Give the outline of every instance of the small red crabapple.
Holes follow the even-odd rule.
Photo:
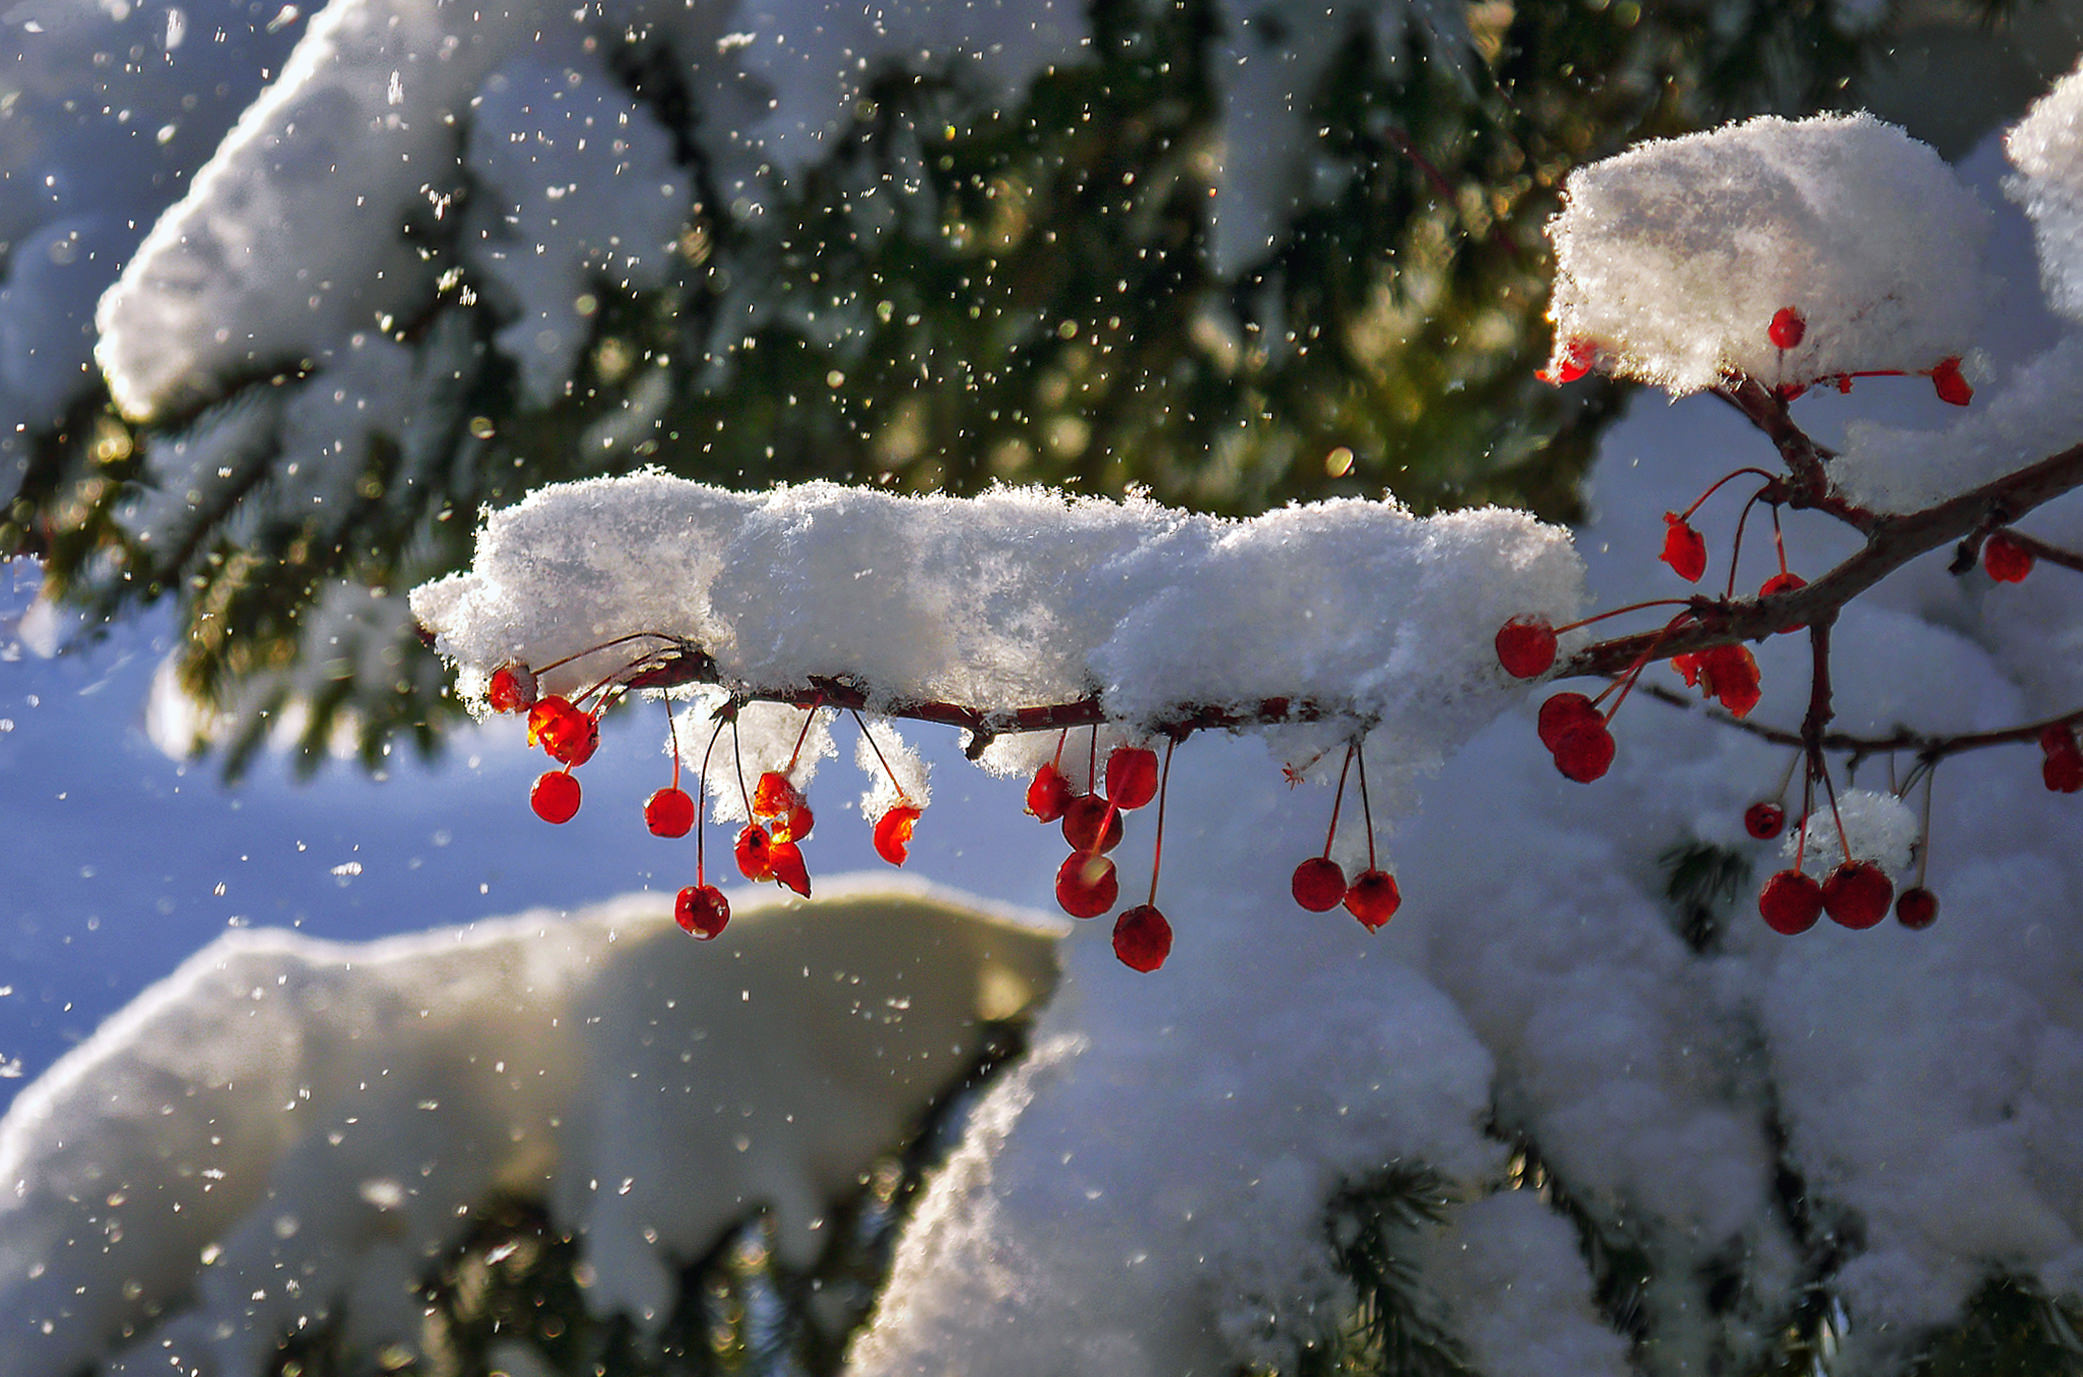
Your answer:
[[[1053,764],[1044,764],[1037,771],[1026,792],[1025,811],[1042,823],[1054,822],[1061,818],[1074,795],[1068,780]]]
[[[1114,863],[1107,857],[1079,850],[1068,857],[1059,870],[1055,885],[1056,900],[1066,913],[1077,918],[1094,918],[1111,909],[1118,896],[1118,882]]]
[[[1348,884],[1341,867],[1327,857],[1319,856],[1306,859],[1297,866],[1291,879],[1291,894],[1297,904],[1309,912],[1326,912],[1338,906],[1346,896]]]
[[[728,900],[714,885],[686,886],[677,895],[675,905],[675,920],[682,929],[701,940],[710,940],[720,934],[729,922],[730,912]]]
[[[1112,850],[1121,840],[1123,828],[1120,812],[1100,796],[1087,794],[1075,797],[1067,807],[1062,818],[1062,831],[1066,842],[1076,850],[1083,852],[1101,853]]]
[[[597,750],[599,738],[597,722],[592,715],[579,709],[561,697],[551,696],[540,700],[530,710],[528,736],[531,744],[540,744],[551,757],[566,765],[575,766],[584,764]]]
[[[1744,824],[1747,832],[1753,839],[1766,840],[1779,836],[1784,827],[1786,810],[1779,803],[1771,801],[1761,801],[1753,804],[1744,812]]]
[[[1660,558],[1683,578],[1690,582],[1698,582],[1706,568],[1707,556],[1704,538],[1685,519],[1674,512],[1667,512],[1664,518],[1667,524],[1666,536]]]
[[[1563,734],[1573,727],[1603,721],[1601,715],[1590,698],[1578,692],[1561,692],[1545,700],[1538,713],[1538,734],[1544,746],[1552,752],[1556,750]]]
[[[1799,575],[1789,572],[1783,572],[1769,578],[1760,588],[1758,596],[1762,598],[1795,591],[1806,586],[1806,580]]]
[[[1561,734],[1553,751],[1557,770],[1573,782],[1589,783],[1601,778],[1610,768],[1616,753],[1616,743],[1606,724],[1600,720],[1575,724]]]
[[[1589,339],[1575,337],[1566,342],[1560,359],[1551,367],[1536,370],[1536,379],[1559,387],[1575,381],[1586,375],[1596,362],[1596,345]]]
[[[1401,905],[1400,889],[1392,875],[1378,869],[1370,869],[1358,876],[1344,898],[1344,906],[1360,923],[1371,931],[1376,930],[1388,922]]]
[[[2032,571],[2035,561],[2032,551],[2006,531],[2000,530],[1991,534],[1984,543],[1982,554],[1983,567],[1992,580],[2003,583],[2021,583]]]
[[[1107,801],[1119,809],[1130,810],[1145,806],[1155,797],[1158,783],[1158,760],[1155,752],[1145,747],[1121,746],[1110,752],[1105,769]]]
[[[1813,927],[1823,910],[1823,887],[1811,877],[1797,870],[1784,870],[1770,877],[1761,890],[1758,904],[1761,915],[1769,927],[1784,935],[1797,935]]]
[[[1162,966],[1172,947],[1172,929],[1162,913],[1152,904],[1144,904],[1125,910],[1117,919],[1112,940],[1117,958],[1125,965],[1139,972],[1153,972]]]
[[[1970,404],[1973,396],[1973,389],[1962,375],[1960,357],[1952,356],[1943,360],[1931,370],[1930,376],[1939,400],[1949,404],[1963,407]]]
[[[814,814],[807,805],[798,805],[790,810],[785,820],[776,830],[788,839],[799,843],[808,839],[814,826]]]
[[[553,824],[561,824],[568,821],[579,810],[581,793],[579,782],[567,770],[557,770],[544,773],[531,788],[530,805],[533,811],[544,820]]]
[[[1895,914],[1901,925],[1912,930],[1925,930],[1934,924],[1938,912],[1938,900],[1934,892],[1917,885],[1903,891],[1896,901]]]
[[[747,879],[757,881],[771,878],[773,871],[771,857],[772,841],[765,828],[756,823],[748,823],[740,832],[734,844],[734,856],[739,869]]]
[[[1800,312],[1792,307],[1782,307],[1774,313],[1768,327],[1768,335],[1773,345],[1779,350],[1789,350],[1799,347],[1805,335],[1806,323]]]
[[[804,797],[783,772],[769,770],[761,774],[754,789],[751,804],[753,815],[762,818],[780,816],[803,804]]]
[[[805,862],[798,846],[793,841],[779,840],[771,842],[767,849],[767,860],[771,877],[782,885],[803,897],[810,896],[810,883]]]
[[[902,866],[908,858],[908,845],[922,810],[901,800],[885,812],[874,825],[872,837],[874,848],[879,856],[893,866]]]
[[[685,791],[669,786],[655,791],[645,804],[644,815],[647,827],[655,835],[672,838],[685,836],[691,829],[695,818],[695,807],[692,799]]]
[[[496,713],[516,713],[531,707],[537,699],[537,683],[534,675],[527,666],[518,662],[509,662],[492,671],[487,690],[488,701]]]
[[[1554,664],[1557,653],[1557,634],[1547,620],[1539,617],[1522,616],[1510,619],[1496,632],[1495,649],[1500,663],[1513,678],[1530,679],[1546,673]]]
[[[1835,921],[1848,928],[1863,929],[1873,927],[1887,915],[1893,895],[1893,884],[1880,867],[1869,861],[1851,860],[1837,865],[1823,883],[1821,891],[1825,912]]]
[[[2066,794],[2083,793],[2083,753],[2070,752],[2061,754],[2050,754],[2044,759],[2042,767],[2043,781],[2048,791]]]

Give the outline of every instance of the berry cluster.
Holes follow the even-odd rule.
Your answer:
[[[1369,931],[1380,929],[1395,914],[1401,903],[1400,889],[1394,877],[1378,867],[1374,847],[1371,807],[1366,784],[1364,756],[1357,742],[1348,746],[1334,797],[1331,817],[1322,854],[1302,860],[1291,877],[1291,894],[1297,904],[1309,912],[1326,912],[1341,905]],[[1346,779],[1356,760],[1359,764],[1359,783],[1368,848],[1368,866],[1348,884],[1343,868],[1331,858]]]
[[[1130,968],[1147,973],[1161,967],[1172,947],[1172,926],[1154,903],[1162,854],[1163,798],[1168,780],[1171,742],[1162,763],[1148,746],[1122,745],[1109,752],[1105,765],[1103,791],[1077,789],[1061,767],[1068,732],[1059,736],[1055,757],[1037,771],[1026,792],[1026,811],[1044,824],[1058,822],[1071,851],[1056,875],[1055,892],[1059,906],[1073,918],[1092,919],[1111,911],[1120,895],[1115,863],[1108,854],[1124,837],[1123,814],[1159,802],[1149,901],[1123,911],[1116,920],[1112,941],[1117,957]],[[1088,748],[1086,780],[1099,784],[1096,727]]]

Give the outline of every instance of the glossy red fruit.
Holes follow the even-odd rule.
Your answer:
[[[754,816],[763,818],[779,816],[787,813],[804,802],[803,796],[783,772],[769,770],[761,774],[754,788],[751,805]]]
[[[1807,586],[1805,578],[1790,572],[1783,572],[1770,578],[1760,587],[1759,597],[1769,597],[1782,593],[1791,592]]]
[[[1062,817],[1062,831],[1066,842],[1078,851],[1101,853],[1112,850],[1120,841],[1123,833],[1122,819],[1118,810],[1110,806],[1107,800],[1096,795],[1079,795],[1067,806]]]
[[[1771,876],[1761,890],[1758,904],[1760,913],[1769,927],[1784,935],[1797,935],[1813,927],[1823,911],[1822,886],[1811,877],[1799,871],[1785,870]]]
[[[1521,616],[1507,621],[1495,635],[1495,648],[1500,664],[1515,678],[1530,679],[1546,673],[1554,664],[1557,653],[1557,634],[1545,618]]]
[[[1115,953],[1122,963],[1137,971],[1147,973],[1161,968],[1172,947],[1172,930],[1167,920],[1154,905],[1144,904],[1126,910],[1117,918],[1112,940]]]
[[[767,849],[767,861],[772,877],[783,886],[806,898],[810,896],[810,883],[805,862],[799,847],[793,841],[771,841]]]
[[[2032,571],[2035,561],[2033,553],[2007,532],[1999,530],[1991,534],[1983,544],[1982,561],[1985,570],[1991,579],[2003,583],[2021,583]]]
[[[1596,361],[1596,346],[1592,341],[1579,337],[1568,340],[1559,357],[1553,360],[1550,367],[1535,370],[1537,379],[1557,386],[1571,383],[1585,376]]]
[[[518,662],[510,662],[494,670],[490,678],[487,691],[488,700],[494,711],[502,713],[515,713],[529,709],[537,700],[537,681],[531,670]]]
[[[1356,878],[1344,899],[1344,906],[1359,922],[1370,930],[1375,930],[1386,924],[1399,908],[1401,901],[1400,889],[1392,875],[1377,869],[1369,869]]]
[[[741,873],[749,880],[760,881],[771,877],[773,872],[771,859],[772,841],[765,828],[755,823],[746,825],[739,834],[734,845],[734,856]]]
[[[2083,753],[2071,751],[2063,753],[2050,754],[2044,759],[2042,767],[2043,781],[2047,789],[2053,792],[2071,794],[2083,791]]]
[[[1768,327],[1768,335],[1773,345],[1780,350],[1790,350],[1798,347],[1805,336],[1806,321],[1799,311],[1791,307],[1782,307],[1774,313]]]
[[[1671,663],[1689,686],[1697,686],[1705,696],[1715,697],[1735,717],[1742,718],[1761,701],[1761,681],[1759,667],[1751,651],[1742,645],[1723,645],[1674,656]]]
[[[1025,811],[1043,823],[1055,822],[1062,817],[1066,808],[1075,795],[1066,776],[1052,764],[1044,764],[1037,771],[1027,790],[1025,802]]]
[[[1785,810],[1778,802],[1761,801],[1751,805],[1744,813],[1744,825],[1749,835],[1755,839],[1764,840],[1776,837],[1782,832],[1785,822]]]
[[[1146,806],[1156,795],[1159,773],[1157,753],[1145,747],[1120,746],[1110,752],[1105,768],[1106,800],[1121,810],[1130,810]]]
[[[1870,861],[1852,860],[1838,865],[1823,882],[1821,888],[1824,910],[1833,920],[1848,928],[1863,929],[1872,927],[1886,916],[1893,897],[1893,885],[1883,870]]]
[[[655,835],[674,838],[685,836],[691,829],[695,818],[695,804],[686,792],[675,787],[664,787],[653,793],[645,804],[644,815],[647,827]]]
[[[1553,750],[1556,767],[1567,778],[1575,782],[1589,783],[1601,778],[1609,769],[1616,755],[1616,743],[1605,723],[1601,720],[1576,724],[1562,733]]]
[[[565,770],[544,772],[531,788],[530,805],[533,811],[546,822],[561,824],[568,821],[579,810],[581,794],[579,782]]]
[[[907,803],[900,802],[887,810],[876,823],[873,829],[873,845],[878,855],[892,866],[902,866],[908,858],[908,846],[921,810]]]
[[[682,929],[701,940],[713,939],[725,929],[731,917],[727,899],[716,886],[686,886],[676,895],[675,920]]]
[[[1895,914],[1902,926],[1914,930],[1925,930],[1935,923],[1939,906],[1937,897],[1932,891],[1917,885],[1903,891],[1896,901]]]
[[[1690,582],[1697,582],[1704,574],[1707,556],[1704,539],[1684,518],[1673,512],[1667,512],[1664,518],[1667,524],[1666,536],[1660,558],[1683,578]]]
[[[551,757],[567,765],[578,766],[590,759],[598,748],[598,726],[595,718],[560,697],[552,696],[539,700],[530,711],[529,739],[532,744],[540,744]]]
[[[1101,855],[1080,851],[1072,854],[1059,869],[1055,885],[1057,901],[1066,913],[1077,918],[1094,918],[1110,910],[1118,897],[1118,883],[1114,862]]]
[[[778,826],[777,832],[789,840],[800,843],[810,837],[814,824],[814,813],[805,805],[798,805],[790,810],[784,822]]]
[[[1563,735],[1573,727],[1603,722],[1602,716],[1590,698],[1578,692],[1564,692],[1553,695],[1542,704],[1538,714],[1538,732],[1543,745],[1552,752],[1556,750]]]
[[[1973,396],[1973,389],[1962,375],[1960,366],[1961,360],[1956,356],[1946,358],[1933,368],[1930,375],[1937,395],[1941,401],[1958,406],[1969,406]]]
[[[1296,867],[1291,880],[1291,893],[1296,903],[1305,910],[1313,912],[1326,912],[1336,907],[1344,900],[1348,887],[1342,868],[1327,857],[1308,858]]]
[[[559,695],[551,695],[538,699],[528,710],[526,741],[531,746],[542,744],[544,732],[556,721],[578,711],[569,700]]]

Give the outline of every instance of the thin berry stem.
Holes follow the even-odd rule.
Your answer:
[[[1157,799],[1157,809],[1154,835],[1152,867],[1148,903],[1155,906],[1161,865],[1169,770],[1177,738],[1168,736],[1166,750],[1161,765]],[[1105,834],[1105,824],[1100,834]]]
[[[806,711],[805,719],[793,749],[783,773],[792,779],[804,743],[817,712],[821,709],[822,697]]]
[[[706,777],[715,746],[727,721],[735,722],[735,712],[727,716],[719,715],[704,753],[697,778],[698,798],[696,824],[697,866],[697,887],[705,883],[705,844],[703,820],[700,813],[707,808],[708,799]]]
[[[1371,872],[1377,868],[1374,831],[1371,819],[1371,806],[1365,768],[1364,751],[1364,741],[1355,743],[1353,754],[1358,763],[1358,784],[1363,810],[1363,824],[1365,828],[1368,851],[1368,868]]]
[[[890,781],[900,803],[906,796],[901,783],[883,755],[868,726],[856,709],[850,711],[863,738],[867,743]]]
[[[1747,521],[1752,510],[1770,489],[1769,483],[1752,494],[1746,501],[1740,512],[1734,535],[1732,554],[1729,567],[1725,596],[1730,599],[1734,599],[1736,579]],[[1774,507],[1775,523],[1776,530],[1776,507]]]
[[[1693,598],[1659,598],[1636,602],[1596,613],[1581,619],[1551,628],[1557,635],[1618,616],[1658,606],[1680,606],[1692,608]]]
[[[730,717],[731,733],[733,737],[733,758],[735,771],[748,824],[752,823],[755,817],[752,806],[750,793],[746,785],[743,767],[741,742],[736,713]]]
[[[1322,857],[1328,859],[1334,842],[1347,775],[1350,769],[1356,748],[1353,744],[1349,743],[1334,793],[1334,802]]]
[[[664,704],[668,719],[669,741],[672,764],[671,787],[675,789],[679,787],[681,771],[681,756],[677,740],[677,727],[669,691],[662,691],[661,700]]]
[[[1758,468],[1746,466],[1735,469],[1715,482],[1697,498],[1693,504],[1680,514],[1680,521],[1689,521],[1693,515],[1718,489],[1739,476],[1746,474],[1754,475],[1767,480],[1768,485],[1777,482],[1777,476],[1767,471]]]

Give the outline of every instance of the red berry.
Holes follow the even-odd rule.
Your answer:
[[[1559,358],[1551,360],[1551,367],[1536,370],[1536,379],[1558,386],[1573,382],[1584,376],[1596,362],[1596,347],[1591,340],[1579,337],[1568,340]]]
[[[1401,904],[1400,889],[1392,875],[1377,869],[1370,869],[1358,876],[1344,898],[1345,907],[1359,922],[1370,930],[1380,929],[1394,914]]]
[[[1973,389],[1962,375],[1959,357],[1953,356],[1943,360],[1931,370],[1930,376],[1937,395],[1942,402],[1963,407],[1969,405],[1973,396]]]
[[[1066,842],[1078,851],[1101,853],[1112,850],[1121,839],[1124,830],[1120,814],[1105,798],[1089,794],[1075,797],[1066,808],[1062,818],[1062,830]]]
[[[1044,764],[1037,772],[1026,793],[1025,811],[1044,824],[1060,819],[1074,795],[1068,780],[1053,764]]]
[[[734,856],[741,873],[749,880],[758,881],[770,878],[773,872],[771,857],[772,844],[770,836],[764,827],[752,822],[743,828],[735,841]]]
[[[1893,895],[1893,885],[1885,873],[1871,861],[1853,860],[1838,865],[1823,882],[1821,890],[1824,909],[1833,920],[1848,928],[1865,929],[1877,924],[1887,915]]]
[[[1823,887],[1811,877],[1796,870],[1785,870],[1772,875],[1762,888],[1758,901],[1759,911],[1770,928],[1784,935],[1796,935],[1812,927],[1823,911]]]
[[[695,807],[692,799],[686,792],[675,787],[665,787],[654,792],[645,805],[644,814],[647,827],[655,835],[675,838],[684,836],[691,830],[695,817]]]
[[[530,805],[534,812],[544,820],[553,824],[561,824],[569,820],[579,810],[581,793],[579,782],[568,771],[559,770],[543,773],[531,788]]]
[[[1118,896],[1118,883],[1114,863],[1104,856],[1080,851],[1069,856],[1059,869],[1055,887],[1057,901],[1067,914],[1079,918],[1094,918],[1111,909]]]
[[[2039,739],[2040,748],[2047,756],[2083,754],[2083,744],[2079,744],[2073,727],[2067,722],[2053,723],[2042,729]]]
[[[1556,750],[1563,735],[1572,727],[1602,722],[1602,717],[1590,698],[1578,692],[1564,692],[1553,695],[1542,704],[1538,716],[1538,732],[1543,745],[1552,752]]]
[[[1296,903],[1305,910],[1313,912],[1326,912],[1336,907],[1346,896],[1347,882],[1341,867],[1327,857],[1308,858],[1297,866],[1291,880],[1291,893]]]
[[[1616,753],[1616,743],[1605,723],[1601,720],[1573,725],[1562,733],[1553,750],[1556,768],[1567,778],[1579,783],[1589,783],[1601,777],[1609,770]]]
[[[763,818],[783,815],[805,802],[802,795],[783,772],[769,770],[761,774],[753,792],[751,806],[754,816]]]
[[[2043,783],[2052,792],[2071,794],[2083,791],[2083,752],[2072,751],[2048,755],[2042,763]]]
[[[1162,966],[1172,947],[1172,931],[1168,922],[1154,905],[1144,904],[1124,911],[1117,919],[1112,939],[1115,953],[1122,963],[1139,972],[1152,972]]]
[[[1499,661],[1511,676],[1523,679],[1535,678],[1547,672],[1554,664],[1557,653],[1557,634],[1545,618],[1521,616],[1507,621],[1495,635],[1495,648]]]
[[[539,700],[530,710],[528,737],[531,744],[540,744],[551,757],[569,766],[583,765],[596,752],[598,744],[598,725],[593,716],[578,709],[567,700],[555,695]]]
[[[1777,837],[1783,829],[1785,821],[1785,810],[1778,802],[1761,801],[1751,805],[1744,814],[1744,824],[1749,835],[1755,839],[1764,840]]]
[[[873,830],[873,845],[878,855],[892,866],[902,866],[908,858],[908,845],[922,810],[901,801],[886,811],[876,823]]]
[[[1937,896],[1928,889],[1918,886],[1904,890],[1896,901],[1895,914],[1902,926],[1914,930],[1928,929],[1935,922],[1939,908]]]
[[[1738,718],[1744,717],[1761,699],[1760,671],[1754,656],[1746,646],[1723,645],[1672,657],[1671,663],[1689,686],[1697,685],[1704,695],[1718,698],[1725,709]]]
[[[1105,770],[1107,800],[1119,809],[1130,810],[1146,806],[1155,796],[1158,784],[1158,760],[1155,752],[1147,748],[1123,746],[1110,751]]]
[[[792,841],[780,840],[771,842],[767,849],[767,859],[772,879],[806,899],[810,894],[810,883],[805,862],[798,846]]]
[[[1675,513],[1667,512],[1665,518],[1667,525],[1666,537],[1660,557],[1681,577],[1690,582],[1697,582],[1704,574],[1707,557],[1704,539],[1686,520]]]
[[[1982,554],[1983,566],[1991,579],[2004,583],[2020,583],[2030,574],[2035,562],[2032,552],[2007,532],[2000,530],[1991,534],[1984,543]]]
[[[1768,327],[1768,335],[1773,345],[1780,350],[1790,350],[1798,347],[1805,336],[1806,322],[1800,312],[1792,307],[1782,307],[1774,313]]]
[[[1768,579],[1760,588],[1758,596],[1762,598],[1794,591],[1806,586],[1806,580],[1796,574],[1789,572],[1783,572]]]
[[[682,929],[701,940],[714,939],[726,926],[731,918],[728,900],[715,886],[686,886],[676,895],[675,920]]]
[[[531,670],[518,662],[511,662],[496,669],[490,677],[487,694],[490,705],[496,712],[505,713],[519,712],[533,705],[537,697],[537,682]]]
[[[814,813],[805,805],[798,805],[790,810],[785,821],[776,828],[777,835],[799,843],[809,838],[814,825]]]

